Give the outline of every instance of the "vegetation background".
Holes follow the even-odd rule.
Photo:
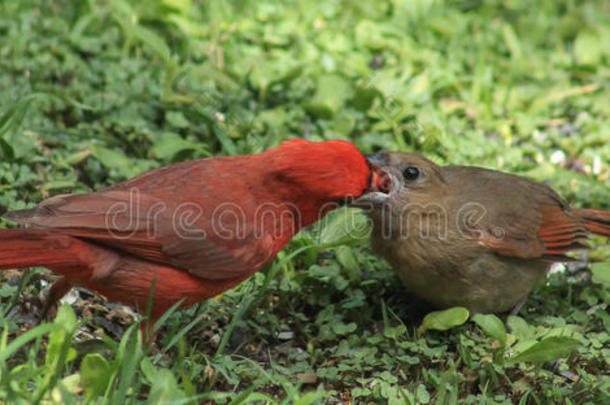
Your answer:
[[[32,206],[43,198],[63,192],[90,192],[171,162],[217,155],[257,153],[295,136],[312,140],[349,139],[366,153],[383,148],[421,152],[440,163],[481,165],[547,181],[574,205],[610,209],[610,2],[601,0],[397,0],[371,2],[352,0],[313,1],[139,0],[1,0],[0,5],[0,212]],[[424,316],[432,310],[408,295],[385,263],[371,254],[365,239],[346,231],[343,209],[318,226],[297,236],[269,268],[217,298],[167,317],[156,348],[142,347],[134,313],[80,289],[70,293],[54,320],[35,326],[40,294],[53,275],[41,269],[2,272],[0,292],[0,397],[6,403],[116,403],[429,404],[597,404],[610,403],[610,245],[601,238],[579,264],[558,270],[534,292],[518,316],[479,316],[471,318],[460,309]]]

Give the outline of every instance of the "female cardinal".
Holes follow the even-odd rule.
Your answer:
[[[343,141],[313,142],[293,140],[260,154],[211,158],[180,163],[154,170],[105,190],[89,194],[60,195],[46,200],[33,209],[11,212],[6,215],[8,219],[27,225],[27,229],[0,229],[0,269],[43,266],[63,276],[51,286],[49,303],[53,302],[65,294],[73,285],[88,288],[116,301],[145,310],[154,279],[151,314],[153,321],[183,298],[183,307],[199,302],[229,289],[259,270],[274,257],[299,229],[314,222],[346,199],[360,196],[377,179],[363,155],[350,143]]]
[[[610,237],[610,212],[573,208],[548,186],[518,176],[476,167],[452,166],[440,167],[417,154],[380,152],[368,157],[371,162],[380,166],[387,176],[381,190],[368,193],[355,201],[355,205],[366,207],[373,224],[372,248],[391,263],[408,289],[418,296],[439,307],[463,306],[474,312],[500,312],[508,310],[523,301],[534,284],[544,277],[552,262],[569,260],[564,254],[574,249],[583,248],[589,233]]]

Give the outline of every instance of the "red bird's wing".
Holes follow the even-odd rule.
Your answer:
[[[88,194],[61,195],[46,200],[33,209],[12,212],[6,215],[9,219],[38,228],[55,229],[60,232],[110,246],[138,257],[184,270],[198,277],[210,279],[223,279],[234,278],[257,270],[276,253],[272,238],[268,235],[258,236],[251,230],[243,229],[238,236],[213,232],[209,216],[201,215],[195,220],[191,211],[197,207],[183,203],[182,208],[168,205],[165,201],[145,193],[111,189],[103,192]]]

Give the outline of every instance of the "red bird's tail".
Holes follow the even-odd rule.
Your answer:
[[[52,231],[36,229],[0,229],[0,269],[9,269],[38,266],[48,268],[63,274],[68,274],[89,265],[82,254],[87,248],[89,244],[79,239]]]
[[[585,225],[590,232],[595,234],[604,236],[610,238],[610,211],[605,211],[589,209],[578,209],[578,214],[585,220]]]

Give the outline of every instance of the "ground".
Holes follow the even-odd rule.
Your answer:
[[[218,155],[257,153],[295,136],[313,140],[348,139],[365,153],[386,149],[422,152],[438,163],[479,165],[546,181],[575,206],[610,209],[610,8],[608,1],[489,0],[331,1],[113,0],[57,1],[0,1],[0,212],[33,206],[43,198],[65,192],[90,192],[171,162]],[[271,266],[227,293],[190,309],[173,312],[165,319],[155,347],[143,346],[138,336],[139,320],[128,308],[111,304],[85,290],[74,290],[50,319],[37,326],[41,294],[53,276],[44,269],[2,271],[0,293],[0,396],[6,403],[209,403],[496,404],[593,404],[610,403],[610,243],[600,237],[591,241],[594,248],[569,267],[559,266],[543,285],[536,288],[517,316],[472,316],[458,309],[439,314],[407,293],[387,264],[372,254],[366,239],[345,231],[345,211],[337,211],[324,223],[298,234]]]

